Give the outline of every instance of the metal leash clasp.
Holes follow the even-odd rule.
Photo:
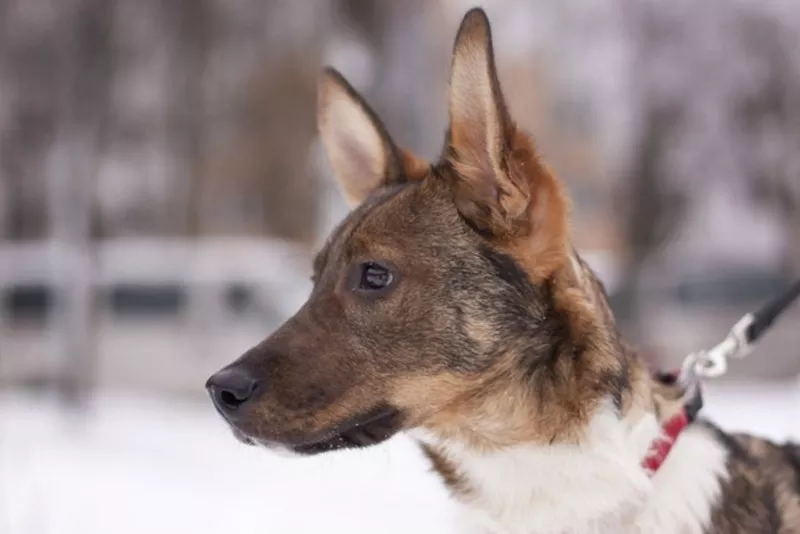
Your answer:
[[[752,352],[754,344],[773,323],[778,316],[785,311],[792,302],[800,297],[800,278],[792,284],[786,292],[763,307],[758,312],[745,314],[731,329],[725,339],[710,350],[691,353],[685,358],[679,373],[678,379],[687,390],[698,386],[701,379],[706,378],[715,378],[721,376],[727,372],[729,358],[744,358]]]
[[[754,314],[748,313],[739,320],[732,328],[724,340],[709,350],[705,350],[692,353],[684,360],[681,370],[681,376],[687,382],[693,382],[701,378],[716,378],[726,373],[729,358],[744,358],[752,352],[752,344],[748,338],[748,330],[755,320]]]

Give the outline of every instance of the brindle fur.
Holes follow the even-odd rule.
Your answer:
[[[325,439],[366,414],[390,412],[395,414],[368,443],[378,442],[403,429],[420,428],[484,451],[521,444],[578,443],[598,405],[611,399],[622,418],[646,412],[673,412],[678,398],[651,379],[641,359],[621,340],[602,285],[571,247],[565,187],[540,160],[529,137],[515,126],[506,108],[495,71],[488,21],[481,10],[472,10],[464,19],[454,47],[450,99],[450,123],[441,159],[431,166],[394,143],[372,110],[336,71],[326,69],[319,87],[319,127],[337,179],[354,209],[332,234],[314,261],[314,288],[306,304],[276,332],[237,361],[268,384],[235,425],[237,432],[258,443],[300,446]],[[748,436],[730,436],[714,428],[717,438],[729,451],[730,481],[724,484],[711,531],[725,533],[800,532],[800,453],[795,445],[778,446]],[[353,273],[368,260],[392,264],[397,279],[391,292],[373,297],[352,292]],[[451,491],[462,496],[473,490],[470,480],[433,445],[423,447]],[[352,440],[328,446],[353,446]]]

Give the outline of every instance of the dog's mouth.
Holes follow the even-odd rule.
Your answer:
[[[229,422],[230,429],[237,440],[246,445],[252,445],[261,446],[272,450],[288,452],[306,456],[344,449],[354,449],[376,445],[385,441],[395,435],[402,427],[403,417],[400,410],[382,405],[357,416],[349,418],[332,429],[309,438],[297,440],[276,440],[252,434],[243,429],[238,425]]]
[[[394,408],[381,406],[373,409],[358,416],[352,417],[330,430],[310,439],[294,441],[275,441],[248,434],[234,424],[229,425],[236,439],[242,443],[249,445],[262,446],[269,449],[291,452],[300,455],[313,455],[326,452],[344,449],[361,448],[378,444],[390,438],[401,429],[402,421],[402,415],[400,411]]]
[[[323,435],[321,439],[316,439],[297,444],[287,445],[290,450],[298,454],[307,455],[312,455],[335,450],[361,448],[378,444],[388,439],[400,430],[402,419],[401,414],[397,409],[382,407],[372,410],[362,415],[350,419]]]

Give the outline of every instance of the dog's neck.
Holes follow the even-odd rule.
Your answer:
[[[442,441],[429,434],[419,434],[420,440],[454,465],[464,480],[463,491],[456,491],[456,496],[478,520],[492,532],[520,534],[575,532],[614,532],[613,528],[634,520],[651,490],[650,478],[640,464],[654,438],[658,436],[659,426],[653,414],[643,414],[638,421],[622,421],[616,416],[613,404],[607,403],[592,419],[582,443],[545,445],[521,444],[489,452],[477,451],[458,441]]]
[[[444,442],[429,434],[416,434],[422,443],[437,450],[455,465],[465,480],[464,491],[455,496],[464,505],[469,517],[486,532],[501,534],[604,534],[665,532],[702,533],[709,522],[711,510],[720,490],[720,482],[725,476],[726,452],[702,425],[693,425],[681,436],[661,469],[652,477],[640,464],[653,440],[659,435],[660,428],[653,413],[644,413],[636,420],[619,419],[610,404],[599,410],[593,418],[584,441],[578,444],[536,445],[520,445],[485,453],[475,451],[458,442]]]
[[[711,503],[719,492],[719,480],[725,471],[725,452],[700,424],[690,427],[676,443],[669,457],[654,476],[641,465],[654,441],[663,434],[659,416],[673,399],[665,399],[643,364],[620,339],[616,345],[626,363],[625,390],[620,399],[610,395],[598,401],[580,429],[552,442],[534,441],[483,447],[471,435],[492,426],[482,421],[463,433],[439,433],[431,429],[414,431],[417,437],[454,494],[489,532],[508,534],[552,534],[676,532],[702,532],[709,519]],[[616,329],[600,287],[598,293],[591,296],[593,309],[601,308],[604,327]],[[578,276],[578,282],[586,288],[595,282],[593,278]],[[495,415],[502,420],[499,410]]]

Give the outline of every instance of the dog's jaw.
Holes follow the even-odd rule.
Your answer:
[[[620,418],[609,402],[600,408],[589,423],[584,441],[578,444],[532,445],[523,444],[490,453],[479,453],[455,442],[445,442],[426,431],[413,431],[415,437],[441,454],[458,469],[467,482],[470,490],[458,497],[468,512],[490,532],[508,534],[580,534],[672,532],[688,533],[703,532],[709,522],[710,512],[719,494],[719,481],[724,477],[726,450],[700,427],[692,428],[676,443],[673,454],[652,479],[640,464],[652,441],[660,434],[660,427],[653,413],[640,414],[635,421]]]

